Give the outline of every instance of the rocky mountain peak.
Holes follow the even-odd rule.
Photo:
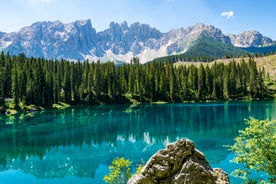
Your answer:
[[[75,59],[79,59],[83,60],[85,55],[91,55],[90,51],[94,49],[96,55],[101,56],[102,52],[97,46],[96,39],[97,39],[96,30],[93,28],[90,20],[84,20],[82,21],[76,21],[68,24],[64,24],[59,21],[50,22],[52,21],[37,22],[29,26],[22,28],[18,32],[14,33],[6,34],[3,40],[10,44],[4,49],[9,51],[12,54],[24,53],[27,56],[50,58],[58,59],[60,58]],[[3,46],[4,44],[2,40]]]
[[[152,60],[156,58],[176,54],[185,53],[203,37],[210,37],[216,42],[222,42],[228,44],[242,47],[259,46],[265,46],[272,43],[272,39],[262,36],[258,31],[250,31],[244,32],[238,35],[231,35],[227,36],[223,34],[221,30],[211,25],[207,25],[200,23],[194,25],[186,28],[175,29],[165,33],[163,33],[147,24],[143,24],[136,22],[130,25],[125,21],[121,23],[111,22],[108,29],[100,32],[96,32],[92,25],[91,20],[80,20],[65,24],[59,21],[47,21],[37,22],[29,26],[23,28],[16,32],[8,33],[0,33],[0,50],[9,51],[12,56],[23,52],[26,56],[43,57],[47,59],[58,59],[62,58],[76,60],[83,60],[87,59],[92,60],[111,61],[121,61],[128,62],[134,57],[139,57],[142,63]]]
[[[211,25],[206,25],[202,23],[198,23],[193,26],[190,26],[185,29],[184,28],[178,29],[173,30],[165,34],[166,42],[170,43],[167,48],[167,52],[169,55],[179,53],[184,53],[192,46],[196,43],[196,41],[205,36],[212,37],[215,41],[222,42],[229,44],[231,44],[230,38],[229,37],[224,35],[219,29]]]
[[[210,25],[207,25],[203,23],[198,23],[194,25],[187,28],[188,29],[192,31],[194,30],[201,31],[205,29],[214,29],[214,27]]]
[[[174,39],[183,38],[187,35],[187,30],[183,28],[179,28],[181,29],[174,29],[165,34],[168,38]]]
[[[245,31],[237,35],[229,35],[230,38],[233,45],[239,47],[254,47],[267,46],[271,45],[273,41],[269,38],[268,37],[264,37],[262,34],[257,31],[253,30],[254,31]]]
[[[122,31],[130,29],[129,28],[128,23],[125,21],[121,23],[113,22],[112,21],[109,25],[109,29],[112,31],[121,30]]]
[[[150,38],[160,38],[162,35],[162,33],[156,29],[155,28],[151,28],[148,24],[141,24],[138,22],[136,22],[128,26],[127,22],[124,22],[120,24],[119,23],[111,22],[108,29],[98,34],[100,34],[100,35],[109,33],[110,35],[111,33],[111,38],[115,38],[116,41],[121,41],[126,37],[131,38],[138,41],[144,41]]]
[[[202,23],[199,23],[195,25],[186,29],[189,34],[194,35],[198,38],[198,37],[203,36],[209,36],[213,38],[214,40],[230,44],[231,42],[230,38],[229,37],[224,35],[220,29],[213,27],[215,26],[210,25],[206,25]]]
[[[158,30],[154,28],[152,28],[147,24],[140,24],[139,22],[135,22],[137,23],[133,23],[129,28],[129,31],[131,35],[136,37],[138,40],[139,41],[146,41],[148,39],[153,39],[151,38],[158,39],[162,36],[162,33]]]
[[[78,26],[91,26],[92,28],[92,24],[90,19],[86,20],[78,20],[74,22],[73,23]]]
[[[2,32],[0,32],[0,39],[7,33]]]
[[[109,51],[109,50],[114,54],[119,55],[123,55],[129,53],[135,53],[129,56],[133,57],[137,54],[138,54],[142,51],[144,47],[142,43],[143,43],[150,39],[157,39],[161,38],[162,34],[161,32],[154,28],[151,28],[149,25],[145,24],[141,24],[137,22],[130,25],[130,26],[125,22],[121,23],[121,24],[113,22],[111,22],[109,28],[110,29],[104,30],[105,31],[97,33],[99,46],[105,50]]]
[[[214,32],[214,30],[216,31],[220,31],[213,26],[211,25],[206,25],[202,23],[198,23],[192,26],[190,26],[186,28],[186,32],[189,34],[199,34],[203,31],[206,30],[204,31]]]

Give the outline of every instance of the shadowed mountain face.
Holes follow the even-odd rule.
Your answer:
[[[113,22],[110,23],[109,28],[99,33],[93,28],[90,20],[85,20],[64,24],[59,21],[49,22],[37,22],[29,26],[23,28],[16,32],[8,33],[4,33],[0,32],[0,49],[13,55],[23,53],[29,57],[43,57],[47,59],[59,59],[84,60],[84,59],[105,61],[109,60],[129,62],[134,57],[139,57],[142,64],[155,58],[178,54],[182,54],[186,52],[198,42],[198,40],[204,36],[211,37],[212,42],[224,43],[230,46],[247,47],[259,47],[272,45],[273,41],[269,38],[265,37],[257,31],[246,31],[237,35],[224,35],[221,30],[211,25],[206,25],[201,23],[190,27],[177,29],[172,30],[166,33],[162,33],[158,30],[146,24],[134,23],[129,26],[126,21],[120,24]]]

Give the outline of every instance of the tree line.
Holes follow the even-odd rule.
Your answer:
[[[62,59],[60,60],[48,60],[41,58],[28,58],[21,54],[15,56],[11,56],[2,52],[0,55],[0,99],[12,98],[17,106],[21,101],[25,104],[34,104],[40,106],[47,106],[55,103],[62,102],[70,104],[88,104],[111,103],[129,103],[133,100],[144,102],[164,101],[171,102],[218,100],[238,99],[243,97],[260,98],[267,96],[267,90],[264,84],[264,71],[257,68],[254,58],[250,58],[248,62],[243,61],[239,62],[232,61],[228,64],[220,63],[214,63],[213,65],[185,66],[176,66],[169,62],[152,62],[144,65],[140,64],[138,58],[133,58],[130,64],[125,64],[117,66],[112,62],[101,63],[99,62],[80,61],[74,62]]]

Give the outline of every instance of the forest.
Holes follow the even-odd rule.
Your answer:
[[[264,83],[265,73],[264,69],[258,69],[252,56],[247,63],[243,59],[239,62],[233,61],[227,64],[221,63],[216,63],[212,65],[204,65],[176,66],[169,62],[151,62],[143,65],[139,63],[139,58],[133,58],[129,64],[125,64],[118,66],[111,62],[102,63],[100,62],[78,61],[74,62],[66,60],[46,60],[42,58],[27,58],[23,53],[16,56],[11,56],[2,52],[0,55],[0,106],[4,106],[6,99],[12,99],[17,109],[20,103],[46,107],[56,103],[63,102],[74,105],[77,104],[120,104],[142,102],[147,103],[160,101],[171,102],[201,101],[214,100],[226,100],[250,98],[251,99],[264,98],[270,95]]]

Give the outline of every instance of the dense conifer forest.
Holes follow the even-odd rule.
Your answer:
[[[265,98],[268,94],[267,89],[264,83],[265,71],[258,69],[254,60],[254,58],[250,58],[248,63],[244,61],[238,62],[233,61],[228,64],[220,63],[216,63],[212,65],[186,66],[176,66],[169,62],[153,62],[142,65],[137,58],[133,58],[130,64],[126,64],[117,66],[112,62],[105,63],[84,61],[75,62],[64,60],[46,60],[42,58],[27,58],[22,54],[15,56],[11,56],[2,52],[0,55],[0,106],[4,104],[5,99],[13,99],[15,106],[18,107],[19,103],[28,104],[33,104],[39,106],[50,106],[55,103],[62,102],[70,104],[103,104],[164,101],[172,102],[219,100],[240,99],[245,97],[252,98]]]

